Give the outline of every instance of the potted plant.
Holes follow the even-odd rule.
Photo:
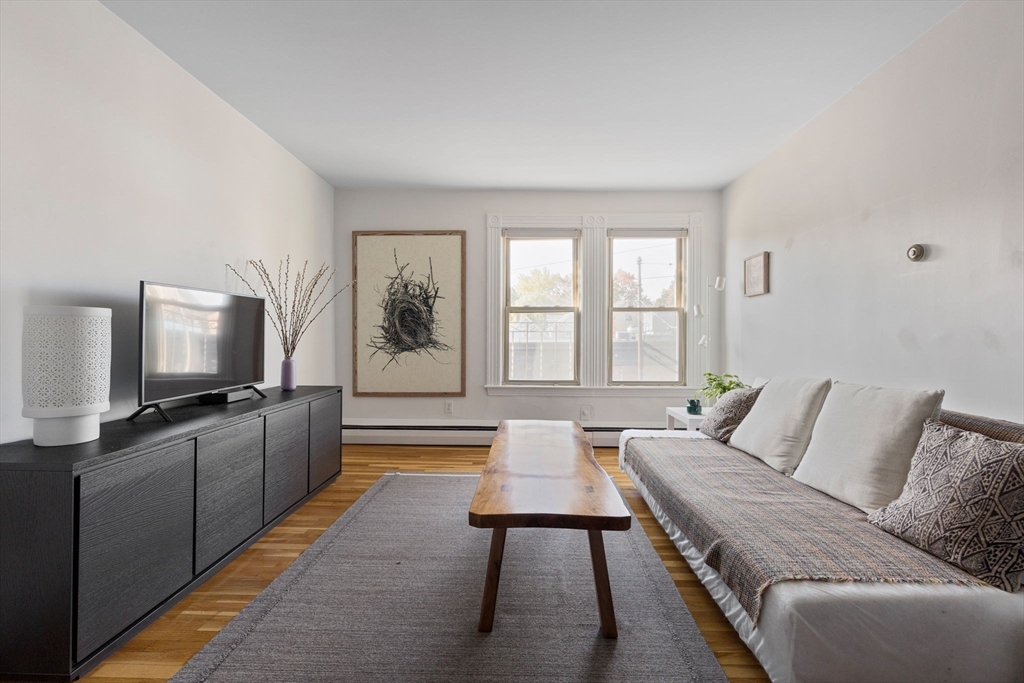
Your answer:
[[[262,260],[250,260],[246,263],[253,267],[260,279],[266,292],[268,302],[267,313],[281,343],[285,357],[281,367],[281,389],[285,391],[295,390],[297,385],[294,355],[298,343],[311,324],[337,296],[350,287],[352,283],[345,285],[320,305],[319,304],[337,270],[330,270],[325,262],[307,279],[308,259],[304,264],[301,271],[296,270],[294,282],[291,282],[290,254],[284,262],[280,262],[275,282]],[[225,264],[255,295],[259,296],[253,286],[229,264]]]
[[[696,396],[702,396],[713,404],[720,397],[732,389],[746,388],[746,385],[739,380],[738,376],[726,373],[727,374],[718,375],[708,372],[704,374],[704,382],[700,389],[697,391]]]

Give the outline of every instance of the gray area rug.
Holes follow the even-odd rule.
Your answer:
[[[682,681],[708,683],[727,681],[640,524],[634,519],[631,531],[604,533],[619,638],[607,640],[600,633],[598,609],[585,531],[511,528],[508,532],[493,632],[487,634],[476,631],[491,531],[468,527],[467,514],[478,476],[387,474],[370,489],[302,555],[230,623],[173,678],[171,682],[444,681]]]

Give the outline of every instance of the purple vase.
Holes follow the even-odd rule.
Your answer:
[[[295,361],[291,356],[287,356],[282,360],[281,369],[281,379],[280,386],[283,391],[292,391],[296,389],[296,366]]]

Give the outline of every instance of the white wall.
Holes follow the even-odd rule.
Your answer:
[[[21,348],[22,307],[30,303],[105,306],[114,309],[111,410],[100,419],[122,418],[136,406],[138,281],[144,279],[243,292],[243,288],[224,271],[227,261],[239,268],[250,256],[274,261],[290,252],[294,258],[333,262],[333,188],[96,1],[14,2],[0,2],[0,371],[0,442],[30,437],[32,421],[21,418]],[[297,354],[300,384],[334,383],[333,317],[328,313],[304,339]],[[280,346],[268,324],[266,375],[268,387],[279,384]]]
[[[450,229],[467,231],[467,397],[456,399],[455,415],[444,415],[444,398],[405,398],[351,397],[351,297],[346,294],[336,313],[338,382],[345,386],[345,423],[367,423],[374,419],[393,424],[465,424],[509,418],[579,419],[580,404],[593,405],[592,424],[613,426],[664,425],[666,404],[680,404],[680,399],[652,398],[564,397],[523,397],[489,396],[484,388],[485,378],[486,213],[547,214],[704,212],[704,273],[713,277],[719,273],[720,192],[555,192],[338,189],[335,202],[336,260],[340,271],[351,274],[351,233],[356,230]]]
[[[1024,421],[1024,32],[1024,4],[1017,2],[968,2],[850,92],[727,188],[723,195],[724,257],[729,277],[739,283],[744,258],[763,250],[771,252],[771,294],[745,299],[737,286],[727,292],[725,367],[749,379],[777,374],[828,376],[841,380],[895,387],[945,388],[947,408]],[[925,243],[930,255],[914,264],[904,254],[912,243]]]

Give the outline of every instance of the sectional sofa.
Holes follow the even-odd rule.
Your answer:
[[[895,462],[891,451],[921,437],[922,423],[927,418],[1004,441],[1024,444],[1024,425],[941,411],[941,395],[915,395],[912,410],[904,395],[880,394],[846,385],[833,401],[845,414],[829,413],[828,388],[822,397],[803,388],[789,394],[789,403],[777,400],[756,416],[771,435],[763,449],[738,429],[731,438],[760,453],[756,456],[696,431],[626,431],[620,439],[620,463],[674,543],[774,682],[927,681],[1024,681],[1024,592],[1000,589],[868,522],[868,510],[877,505],[878,486],[869,493],[856,488],[865,474],[838,461],[866,445]],[[904,489],[910,460],[882,476],[882,500]],[[816,467],[799,472],[804,457]],[[784,463],[786,453],[800,457]],[[814,480],[815,468],[826,475]]]

